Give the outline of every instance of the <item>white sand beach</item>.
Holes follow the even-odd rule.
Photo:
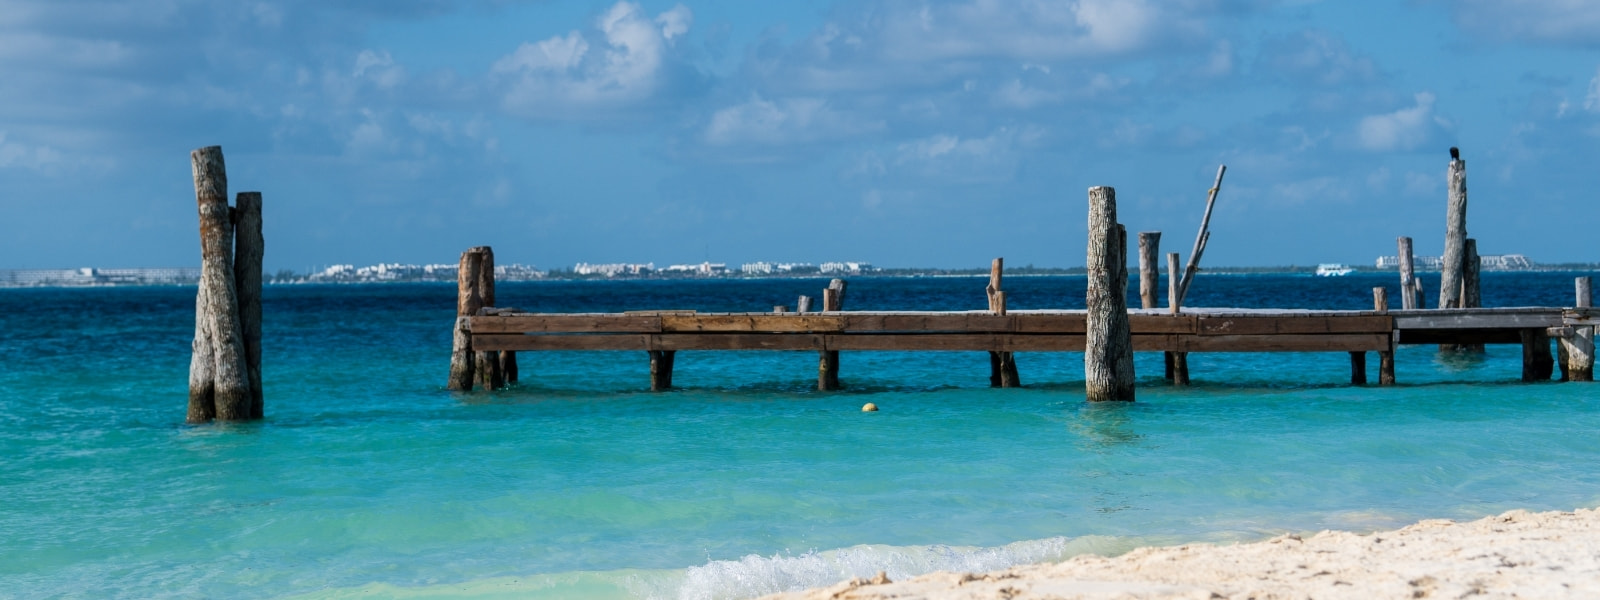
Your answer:
[[[1465,523],[1429,519],[1398,530],[1364,534],[1328,530],[1312,536],[1285,535],[1255,543],[1219,546],[1204,544],[1142,548],[1117,557],[1079,556],[1061,563],[1024,566],[986,574],[934,573],[898,582],[857,579],[826,588],[766,597],[785,600],[928,599],[1238,599],[1521,598],[1600,598],[1600,509],[1537,513],[1518,510]]]

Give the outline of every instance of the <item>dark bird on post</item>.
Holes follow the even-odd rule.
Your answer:
[[[1460,156],[1459,155],[1459,149],[1456,147],[1451,147],[1449,151],[1451,156],[1452,160],[1459,160]]]

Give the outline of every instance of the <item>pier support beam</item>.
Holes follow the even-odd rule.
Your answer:
[[[1126,303],[1127,269],[1126,229],[1117,222],[1115,193],[1112,187],[1098,186],[1089,189],[1087,264],[1088,282],[1085,364],[1086,396],[1089,401],[1133,401],[1135,397],[1135,378],[1131,332]]]
[[[250,419],[264,419],[264,402],[261,372],[262,316],[262,275],[264,252],[264,240],[262,232],[262,194],[258,192],[241,192],[236,196],[234,214],[235,244],[234,276],[239,306],[239,314],[245,352],[248,382],[251,394]]]
[[[505,380],[502,368],[500,351],[475,351],[475,369],[480,387],[485,390],[496,390],[505,387]],[[482,300],[482,307],[487,308],[496,307],[495,286],[495,263],[492,248],[488,246],[479,246],[469,250],[481,255],[481,263],[477,273],[477,290]]]
[[[1554,370],[1554,360],[1551,354],[1550,337],[1545,329],[1524,329],[1520,331],[1523,353],[1522,382],[1546,381],[1550,380]]]
[[[835,350],[819,350],[818,383],[818,391],[832,391],[841,388],[838,377],[839,365],[839,352]],[[833,279],[823,293],[823,311],[842,311],[847,283],[844,279]]]
[[[650,360],[651,391],[666,391],[672,389],[672,377],[675,358],[675,351],[669,350],[653,350],[648,352]]]
[[[1165,371],[1165,378],[1170,381],[1176,386],[1189,386],[1187,363],[1187,353],[1181,352],[1168,351],[1164,353]],[[1168,268],[1168,305],[1171,312],[1177,315],[1179,304],[1180,266],[1180,258],[1179,253],[1173,252],[1166,255]]]
[[[1395,384],[1394,360],[1394,341],[1391,336],[1388,350],[1379,352],[1379,386],[1391,386]],[[1387,314],[1389,305],[1386,287],[1373,287],[1374,301],[1374,310],[1381,314]],[[1411,294],[1405,287],[1406,284],[1402,284],[1402,296]]]
[[[1415,277],[1413,243],[1412,237],[1400,236],[1397,240],[1400,277],[1401,282],[1400,291],[1402,309],[1409,310],[1419,308],[1419,302],[1417,281]]]
[[[990,387],[1011,388],[1021,387],[1020,379],[1013,353],[1009,351],[990,351]],[[991,274],[989,283],[986,287],[986,294],[988,302],[988,310],[997,315],[1006,315],[1006,295],[1002,288],[1003,258],[995,258],[991,264]]]
[[[1561,339],[1560,343],[1565,355],[1563,369],[1569,381],[1593,381],[1595,346],[1594,340],[1595,326],[1579,326],[1573,328],[1573,335]],[[1592,307],[1591,277],[1585,276],[1575,278],[1576,300],[1575,307],[1580,308]]]
[[[1362,351],[1349,351],[1351,370],[1351,383],[1354,385],[1364,385],[1368,383],[1366,368],[1366,352]]]

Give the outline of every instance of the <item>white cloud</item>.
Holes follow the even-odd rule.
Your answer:
[[[1424,92],[1414,95],[1415,105],[1388,113],[1363,117],[1358,126],[1357,134],[1359,143],[1364,149],[1381,152],[1416,149],[1434,139],[1438,131],[1448,123],[1433,113],[1435,98],[1433,94]]]
[[[6,132],[0,130],[0,169],[13,168],[21,168],[36,171],[41,171],[61,162],[62,157],[59,151],[47,146],[32,145],[8,140]]]
[[[1124,54],[1165,41],[1170,37],[1195,34],[1203,28],[1174,3],[1158,3],[1145,0],[1079,0],[1067,2],[1040,0],[971,0],[937,5],[904,1],[885,2],[882,19],[886,53],[895,59],[908,60],[999,57],[1032,60],[1050,60]]]
[[[366,79],[380,88],[387,89],[393,88],[403,82],[405,78],[405,70],[396,64],[388,51],[376,52],[369,50],[363,50],[357,56],[352,76],[359,79]]]
[[[502,101],[508,109],[527,116],[549,116],[552,110],[573,114],[594,111],[603,112],[646,100],[660,88],[668,52],[675,39],[688,31],[693,17],[690,10],[680,4],[652,19],[638,5],[630,2],[618,2],[598,18],[595,25],[602,38],[598,44],[591,43],[578,31],[533,43],[524,43],[513,52],[495,62],[491,71],[507,88]]]
[[[917,139],[899,144],[894,149],[891,173],[898,172],[930,180],[960,183],[994,183],[1010,181],[1015,178],[1027,149],[1037,144],[1043,136],[1043,130],[1036,127],[1002,127],[983,137],[967,137],[951,134],[940,134]]]
[[[854,137],[883,130],[886,126],[882,121],[861,119],[835,110],[826,101],[816,98],[790,98],[772,102],[756,95],[747,102],[718,110],[712,116],[703,134],[704,140],[711,145],[725,146],[741,144],[776,145],[805,143]]]

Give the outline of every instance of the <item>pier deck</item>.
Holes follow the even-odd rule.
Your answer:
[[[1086,311],[1059,310],[923,312],[909,311],[834,311],[799,313],[713,313],[674,310],[615,313],[529,313],[510,308],[483,308],[477,316],[460,318],[460,326],[470,337],[474,351],[646,351],[656,355],[682,350],[901,351],[1080,352],[1086,348]],[[1349,352],[1355,369],[1365,372],[1365,352],[1392,353],[1397,346],[1409,344],[1523,344],[1526,380],[1550,379],[1550,339],[1571,336],[1574,327],[1600,325],[1600,310],[1590,308],[1522,307],[1435,310],[1347,311],[1218,308],[1189,308],[1175,316],[1164,310],[1129,310],[1134,350],[1144,352]],[[1365,382],[1365,373],[1353,374],[1353,382]],[[1393,381],[1393,373],[1385,371],[1383,381]],[[1385,360],[1383,369],[1392,369],[1392,360]]]

